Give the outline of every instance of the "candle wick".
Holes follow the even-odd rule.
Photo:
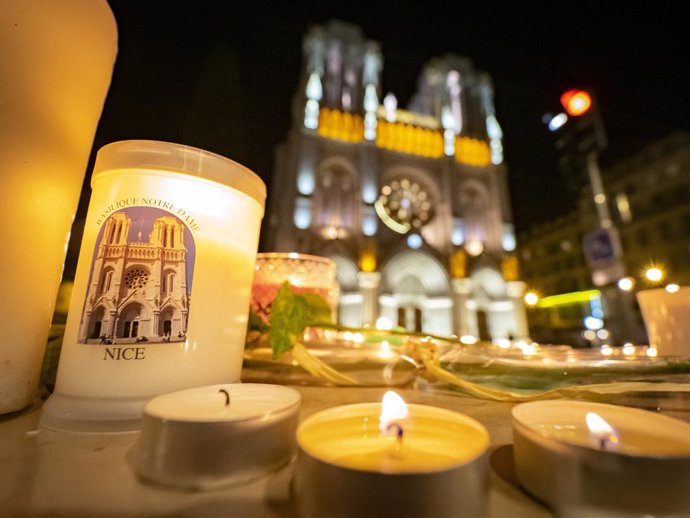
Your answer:
[[[605,450],[607,445],[607,441],[605,437],[601,437],[599,442],[600,446],[600,449]]]
[[[401,442],[403,438],[404,433],[404,429],[403,428],[400,424],[396,423],[391,423],[386,426],[386,430],[387,432],[391,430],[391,429],[395,429],[396,439],[399,442]]]
[[[224,389],[220,389],[219,392],[224,394],[226,399],[225,401],[225,405],[226,407],[230,405],[230,396],[228,392]]]

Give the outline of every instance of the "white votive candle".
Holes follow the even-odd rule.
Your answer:
[[[137,428],[145,402],[157,395],[191,387],[236,382],[240,378],[254,265],[265,198],[265,185],[256,174],[230,159],[185,145],[164,142],[135,140],[112,143],[99,150],[91,182],[93,186],[67,322],[54,393],[43,408],[42,425],[53,429],[85,431]]]
[[[203,490],[248,482],[273,471],[288,463],[295,453],[295,431],[298,421],[301,396],[297,391],[284,386],[265,384],[227,384],[200,387],[158,396],[146,404],[142,430],[137,451],[137,471],[143,479],[171,486]]]

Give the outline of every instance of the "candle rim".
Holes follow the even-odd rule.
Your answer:
[[[255,197],[247,193],[236,187],[233,187],[217,181],[199,176],[190,175],[186,173],[172,169],[167,169],[160,167],[155,169],[135,166],[104,170],[98,173],[98,175],[92,175],[91,182],[91,187],[96,182],[111,176],[120,175],[128,175],[141,177],[141,171],[145,171],[145,174],[149,176],[157,176],[165,178],[172,178],[181,181],[194,182],[203,184],[218,189],[222,189],[246,200],[258,207],[262,218],[264,213],[264,204],[259,202]]]
[[[369,410],[378,408],[378,412],[376,412],[374,416],[379,419],[382,401],[375,402],[355,403],[335,406],[320,410],[310,415],[303,420],[301,425],[309,424],[313,421],[317,421],[321,418],[330,414],[336,415],[344,413],[348,410]],[[472,417],[460,412],[436,406],[416,403],[405,403],[410,411],[410,416],[413,417],[411,410],[420,411],[431,411],[444,414],[470,423],[479,430],[488,434],[486,428],[479,421]]]
[[[299,407],[301,403],[301,395],[297,390],[281,385],[257,383],[235,383],[233,384],[222,384],[188,388],[156,396],[147,402],[144,409],[145,416],[170,422],[215,424],[238,423],[264,419],[291,412],[295,407]],[[250,390],[267,389],[276,393],[284,393],[287,399],[282,406],[265,412],[247,415],[198,417],[165,414],[166,408],[156,408],[162,405],[168,404],[168,400],[180,396],[188,396],[192,397],[197,393],[207,392],[210,397],[222,389],[229,390],[231,401],[234,392],[239,386]],[[272,397],[269,401],[275,401]],[[186,402],[194,399],[187,399]]]
[[[257,260],[262,259],[282,259],[299,261],[300,260],[307,260],[335,266],[335,261],[328,257],[302,253],[300,252],[257,252]]]
[[[582,420],[584,424],[584,415],[589,411],[595,412],[601,416],[601,413],[614,412],[628,416],[632,415],[644,418],[647,423],[651,420],[661,421],[674,426],[669,434],[669,428],[662,426],[652,432],[661,441],[672,438],[687,437],[683,432],[690,432],[690,423],[662,414],[655,413],[638,408],[607,404],[573,400],[552,400],[548,401],[536,401],[518,404],[511,411],[513,422],[513,428],[524,434],[527,433],[539,439],[560,447],[575,448],[589,452],[597,452],[601,454],[621,456],[644,459],[662,459],[685,460],[690,459],[690,439],[684,442],[688,452],[671,453],[630,451],[624,448],[613,450],[602,450],[591,444],[585,444],[554,436],[538,428],[537,425],[551,422],[555,419],[536,421],[529,421],[524,414],[539,408],[555,406],[561,411],[570,407],[580,408],[582,415]],[[603,417],[617,432],[621,431],[620,425],[612,422],[618,420],[609,416]],[[632,430],[639,431],[640,427],[635,426]],[[678,427],[687,429],[678,432]],[[576,419],[572,419],[568,422],[574,423]]]
[[[92,174],[92,180],[115,171],[142,169],[148,172],[173,173],[211,182],[216,185],[221,185],[243,194],[254,200],[264,211],[267,192],[266,185],[260,177],[247,167],[231,159],[215,153],[188,145],[164,141],[141,139],[132,139],[112,142],[101,147],[98,151]]]
[[[378,420],[381,412],[382,402],[359,403],[335,406],[317,412],[302,420],[297,429],[296,440],[301,450],[310,457],[320,462],[334,465],[339,468],[358,472],[399,476],[442,473],[467,466],[475,462],[487,453],[490,446],[490,434],[484,425],[474,418],[460,412],[430,405],[406,403],[411,421],[420,416],[419,412],[430,412],[448,416],[455,420],[455,423],[464,425],[481,434],[481,444],[477,447],[477,451],[466,459],[457,461],[445,468],[439,469],[420,470],[388,473],[342,465],[330,459],[324,458],[316,452],[309,445],[305,445],[302,436],[305,429],[323,422],[327,422],[327,418],[340,416],[347,417],[348,411],[368,411],[360,417],[371,417]]]

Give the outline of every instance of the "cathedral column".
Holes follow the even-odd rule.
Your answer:
[[[115,338],[117,322],[119,321],[119,318],[116,311],[111,311],[109,312],[110,316],[108,330],[109,331],[105,334],[108,336],[114,339]]]
[[[86,343],[86,341],[89,337],[89,327],[91,320],[92,314],[92,310],[86,310],[83,315],[78,334],[78,341]]]
[[[358,281],[360,292],[362,295],[362,321],[363,325],[374,325],[378,317],[378,294],[381,277],[380,272],[358,272]]]
[[[161,336],[160,331],[159,333],[160,316],[160,312],[159,310],[155,310],[151,313],[153,314],[151,335],[156,336]]]
[[[182,331],[181,331],[183,335],[186,335],[187,331],[188,319],[188,311],[188,309],[181,310],[181,321]]]
[[[454,328],[458,337],[469,335],[476,336],[476,320],[476,315],[473,315],[474,311],[469,308],[467,304],[471,297],[472,289],[472,281],[468,278],[456,278],[452,280],[452,285],[454,297],[454,305],[455,311],[453,312],[454,320]]]
[[[519,281],[510,281],[506,283],[506,291],[513,304],[513,315],[515,326],[513,333],[516,339],[526,339],[529,335],[526,311],[524,300],[524,295],[526,290],[526,286],[525,282]]]

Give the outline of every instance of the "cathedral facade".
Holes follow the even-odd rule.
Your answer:
[[[336,21],[314,28],[305,36],[302,80],[294,98],[293,123],[286,142],[277,149],[263,248],[271,251],[302,252],[331,257],[336,263],[340,287],[339,322],[354,327],[373,323],[385,316],[394,325],[438,335],[456,335],[468,341],[479,339],[525,338],[528,334],[523,298],[525,286],[518,278],[515,243],[502,150],[502,133],[494,112],[492,83],[488,74],[475,69],[469,59],[450,54],[428,61],[419,78],[417,90],[405,110],[398,107],[394,93],[383,93],[381,83],[383,60],[378,44],[365,39],[357,27]]]
[[[158,209],[140,208],[119,210],[106,220],[98,238],[92,264],[91,276],[79,333],[79,343],[174,342],[185,340],[191,288],[188,284],[188,270],[194,267],[187,262],[194,261],[185,244],[185,225],[177,218]],[[145,242],[140,229],[152,228]]]

